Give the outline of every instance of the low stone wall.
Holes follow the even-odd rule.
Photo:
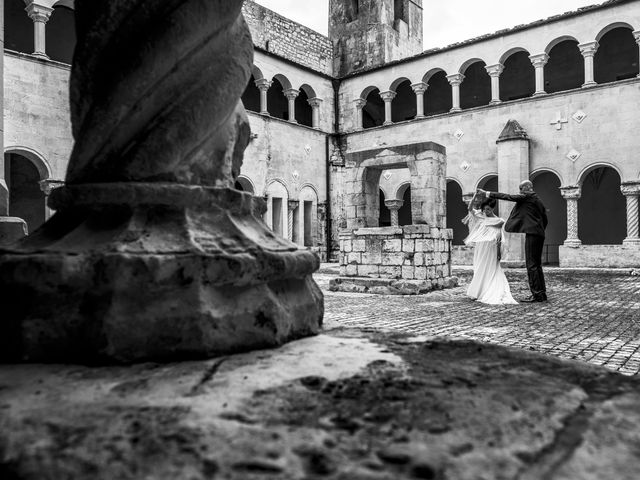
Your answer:
[[[340,233],[340,270],[341,278],[336,279],[332,284],[334,290],[360,291],[373,291],[370,293],[389,293],[407,294],[422,293],[435,289],[454,286],[458,282],[451,275],[451,245],[452,233],[450,229],[430,227],[426,225],[410,225],[401,227],[381,227],[363,228]],[[380,281],[371,283],[371,278],[388,280],[382,292],[379,287],[383,287]]]
[[[640,267],[640,245],[626,244],[620,245],[583,245],[572,247],[561,245],[559,248],[559,257],[560,267],[566,267],[623,268],[627,267],[632,268],[636,268]]]

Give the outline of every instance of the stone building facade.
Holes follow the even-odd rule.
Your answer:
[[[252,137],[236,187],[268,199],[264,221],[281,235],[317,251],[325,258],[337,258],[340,234],[349,224],[351,159],[373,150],[401,151],[405,145],[434,141],[446,150],[446,199],[445,226],[452,229],[454,263],[470,263],[470,251],[461,244],[466,232],[460,221],[475,188],[515,192],[521,179],[531,179],[547,207],[550,220],[544,254],[547,262],[571,266],[639,266],[640,260],[638,204],[640,193],[640,123],[636,107],[640,102],[640,0],[614,0],[438,49],[422,52],[422,22],[430,19],[417,0],[331,0],[328,38],[247,0],[243,12],[251,29],[255,47],[253,76],[242,98],[252,127]],[[31,231],[53,213],[45,206],[46,194],[63,180],[73,141],[69,123],[68,88],[69,66],[75,41],[72,0],[4,0],[4,161],[0,168],[0,215],[23,218]],[[411,175],[408,167],[382,170],[372,185],[362,185],[374,195],[367,200],[376,216],[368,226],[405,225],[414,223],[411,205]],[[517,263],[522,260],[520,237],[511,237],[505,259]],[[506,215],[511,205],[502,202],[498,213]]]

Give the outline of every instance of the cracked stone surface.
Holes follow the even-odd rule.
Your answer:
[[[489,344],[335,328],[326,334],[294,342],[280,348],[224,357],[209,361],[94,368],[58,365],[0,365],[0,478],[19,479],[264,479],[396,480],[401,479],[519,479],[635,479],[640,465],[640,381],[594,366]]]

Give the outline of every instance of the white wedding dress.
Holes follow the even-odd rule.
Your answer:
[[[469,225],[469,236],[463,241],[468,245],[474,245],[473,278],[467,290],[467,296],[487,304],[517,304],[511,294],[510,288],[497,256],[498,241],[502,239],[502,227],[504,220],[498,217],[488,217],[479,210],[471,210],[468,216],[462,221]]]

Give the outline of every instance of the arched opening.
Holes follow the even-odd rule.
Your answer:
[[[241,99],[245,109],[249,111],[260,112],[260,92],[259,88],[255,85],[255,79],[253,75],[252,75],[242,95]]]
[[[267,187],[267,211],[265,216],[265,220],[268,226],[278,235],[286,237],[288,232],[288,202],[289,196],[286,187],[278,181],[274,181]]]
[[[600,245],[621,244],[626,235],[626,202],[620,190],[620,176],[612,167],[596,167],[587,174],[582,183],[581,197],[578,201],[578,231],[580,240],[586,245]]]
[[[60,5],[56,5],[46,26],[46,45],[47,55],[53,60],[70,64],[72,63],[74,48],[75,50],[76,39],[74,15],[74,11],[70,8]]]
[[[504,101],[520,99],[532,96],[535,91],[535,69],[529,58],[529,53],[525,51],[519,51],[509,56],[504,62],[504,70],[499,78],[500,88],[500,99]]]
[[[604,34],[599,41],[599,45],[594,58],[594,79],[596,83],[603,83],[632,78],[638,75],[639,71],[638,58],[639,60],[638,46],[630,29],[625,27],[619,27],[611,30]]]
[[[411,189],[409,183],[404,187],[404,191],[402,194],[403,205],[398,211],[398,222],[399,226],[410,225],[412,224],[411,201]]]
[[[25,10],[25,3],[21,0],[5,0],[4,3],[4,48],[29,54],[34,52],[34,27],[33,22],[28,16]]]
[[[566,240],[567,232],[566,203],[561,194],[560,189],[561,182],[557,175],[551,172],[546,171],[538,174],[531,179],[535,190],[545,207],[547,211],[548,224],[545,233],[545,240],[543,252],[543,263],[555,265],[559,263],[559,246]]]
[[[254,188],[252,184],[247,178],[243,177],[238,177],[235,182],[234,185],[234,189],[249,193],[254,194]]]
[[[312,106],[308,103],[309,97],[304,89],[300,89],[298,95],[295,100],[295,118],[299,124],[311,127],[312,125]]]
[[[491,100],[491,79],[485,68],[485,62],[481,61],[476,61],[467,67],[463,73],[465,78],[460,87],[460,104],[462,109],[475,107],[489,104]]]
[[[478,188],[488,191],[497,192],[498,190],[498,175],[489,175],[480,180]],[[499,217],[499,201],[494,209],[494,213]]]
[[[584,83],[584,59],[578,47],[578,42],[574,40],[564,40],[553,46],[549,52],[549,59],[545,67],[545,92],[550,93],[578,88]]]
[[[383,124],[385,117],[385,112],[384,103],[380,96],[379,89],[375,88],[369,92],[365,99],[367,104],[363,108],[362,115],[363,113],[363,129],[379,126]]]
[[[414,119],[417,113],[416,104],[416,96],[411,87],[411,83],[408,79],[400,83],[396,88],[396,95],[392,101],[392,121],[397,122]]]
[[[313,188],[306,186],[301,189],[299,196],[299,207],[293,212],[294,216],[293,220],[294,224],[293,241],[306,247],[313,247],[317,245],[318,232],[317,195]]]
[[[449,180],[446,184],[446,228],[453,229],[453,245],[464,245],[463,241],[467,234],[467,229],[462,223],[462,219],[468,214],[467,206],[462,197],[463,194],[460,185],[455,181]]]
[[[391,221],[390,210],[386,207],[385,202],[386,198],[383,190],[379,188],[379,217],[378,226],[382,227],[391,226]]]
[[[427,83],[428,87],[424,95],[424,107],[425,115],[434,115],[449,112],[452,107],[452,90],[444,71],[438,71],[430,77]]]
[[[9,215],[21,218],[27,222],[29,234],[35,231],[45,220],[46,207],[45,202],[45,196],[39,185],[40,180],[43,180],[37,167],[30,159],[17,153],[5,153],[5,177],[9,191]]]
[[[407,13],[408,13],[405,4],[406,0],[394,0],[394,28],[398,29],[396,22],[400,20],[408,24]]]
[[[273,78],[272,83],[267,92],[267,109],[270,115],[273,117],[281,119],[288,120],[288,102],[284,94],[284,88],[281,82],[277,78]]]

